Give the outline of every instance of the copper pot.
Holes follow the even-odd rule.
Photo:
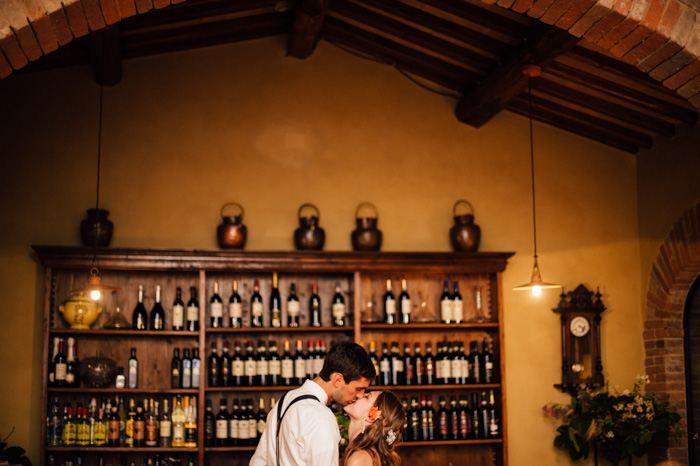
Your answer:
[[[322,250],[325,242],[325,233],[323,229],[318,226],[320,215],[318,208],[314,205],[306,202],[299,207],[298,214],[300,226],[294,231],[294,242],[297,250]],[[316,214],[306,217],[301,217],[303,209],[308,207],[314,210]]]
[[[108,247],[111,241],[113,232],[113,223],[108,219],[109,211],[102,209],[93,209],[87,209],[87,218],[83,220],[80,225],[81,238],[84,246],[99,247]]]
[[[222,206],[220,213],[223,223],[217,227],[217,235],[219,247],[223,249],[243,249],[247,238],[247,227],[242,223],[244,215],[244,210],[242,206],[235,202],[228,202]],[[230,206],[234,206],[238,208],[240,212],[238,215],[230,216],[224,216],[224,210]]]
[[[380,251],[382,240],[382,232],[377,229],[378,217],[378,212],[375,206],[367,201],[359,204],[356,210],[356,228],[351,235],[353,250],[358,251]],[[375,213],[375,217],[359,217],[360,211],[362,207],[370,207]]]
[[[458,252],[475,252],[478,248],[481,234],[480,227],[474,223],[473,207],[467,200],[458,200],[453,206],[454,224],[450,230],[450,240],[454,250]],[[470,214],[457,215],[457,208],[460,204],[464,204],[468,206],[471,212]]]

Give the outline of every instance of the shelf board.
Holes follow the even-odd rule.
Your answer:
[[[496,439],[481,439],[459,440],[433,441],[418,441],[404,442],[399,445],[399,447],[405,446],[410,447],[434,446],[441,445],[466,445],[489,444],[497,444],[502,443],[501,437]]]
[[[48,332],[55,335],[76,335],[99,336],[119,336],[142,337],[171,337],[194,338],[198,337],[199,332],[193,331],[179,331],[165,330],[159,331],[124,329],[98,329],[94,330],[64,329],[52,329]]]
[[[179,394],[184,395],[198,395],[198,389],[156,389],[152,388],[128,389],[106,388],[84,388],[76,387],[64,388],[48,387],[48,393],[58,393],[105,394],[109,394],[113,393],[118,394],[171,394],[175,395]]]
[[[422,331],[428,331],[432,330],[441,331],[447,331],[461,329],[498,329],[500,323],[496,322],[468,323],[454,324],[432,323],[391,324],[362,322],[361,327],[362,330],[388,330],[405,331],[409,330]]]
[[[395,390],[399,391],[410,390],[465,390],[488,389],[499,389],[501,384],[495,383],[490,384],[471,384],[427,385],[406,385],[392,386],[374,385],[370,386],[370,390]],[[298,387],[298,385],[291,385],[289,386],[246,386],[224,387],[209,387],[205,388],[205,392],[209,393],[222,392],[254,392],[277,391],[289,390]]]
[[[206,447],[204,452],[254,452],[256,448],[255,446],[245,446],[241,447]]]
[[[60,446],[62,447],[47,446],[46,451],[63,452],[133,452],[146,453],[169,452],[173,453],[184,452],[196,453],[200,450],[198,448],[158,447],[143,447],[139,448],[129,447],[111,447],[107,446],[103,447],[87,446]]]
[[[355,329],[351,326],[347,326],[343,327],[283,327],[279,328],[265,327],[221,328],[206,328],[205,333],[208,334],[216,334],[243,333],[247,334],[254,333],[326,333],[332,332],[339,333],[352,333]]]

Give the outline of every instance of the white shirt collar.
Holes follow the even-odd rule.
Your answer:
[[[317,397],[322,404],[328,405],[329,398],[327,394],[323,388],[319,384],[312,380],[306,380],[302,386],[304,389],[309,391]]]

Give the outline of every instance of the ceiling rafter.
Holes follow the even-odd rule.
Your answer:
[[[296,5],[294,11],[294,19],[288,43],[287,54],[297,58],[307,58],[312,54],[320,38],[326,15],[330,6],[331,0],[300,0]]]

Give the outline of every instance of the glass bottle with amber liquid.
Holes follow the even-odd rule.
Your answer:
[[[253,293],[251,297],[251,326],[258,328],[263,327],[263,302],[262,297],[259,291],[260,289],[258,280],[255,280],[254,285],[254,289]]]
[[[137,304],[134,309],[132,317],[132,326],[134,330],[147,330],[148,326],[148,315],[145,307],[143,303],[144,293],[144,289],[143,285],[138,285],[138,299]]]

